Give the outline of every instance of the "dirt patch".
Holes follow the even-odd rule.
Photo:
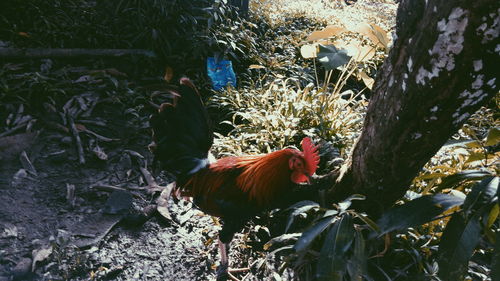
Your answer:
[[[193,207],[189,201],[170,201],[171,221],[154,212],[154,206],[161,190],[154,192],[148,189],[147,178],[143,175],[144,170],[151,172],[151,155],[147,149],[150,139],[148,124],[148,110],[142,108],[148,99],[139,91],[127,94],[121,90],[114,96],[107,91],[108,84],[91,79],[85,89],[77,90],[60,103],[55,103],[56,110],[43,114],[31,108],[23,112],[32,116],[37,120],[31,133],[20,133],[0,138],[0,203],[0,280],[144,280],[205,280],[215,278],[215,268],[218,262],[217,233],[220,228],[215,220]],[[245,235],[239,233],[233,242],[233,249],[230,254],[234,265],[248,266],[257,254],[247,246],[248,230]],[[133,199],[131,205],[122,210],[109,206],[108,199],[115,189],[126,191]],[[74,122],[79,132],[85,163],[81,163],[76,140],[68,124],[64,124],[64,116],[79,109]],[[156,180],[162,187],[168,182],[164,175],[159,174]],[[117,82],[136,85],[141,82],[128,79]],[[71,84],[82,77],[66,81]],[[93,105],[86,107],[85,101]]]

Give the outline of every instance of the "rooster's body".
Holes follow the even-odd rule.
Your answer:
[[[176,176],[177,185],[183,195],[192,197],[195,203],[203,212],[222,218],[223,226],[219,234],[221,250],[221,266],[217,276],[222,280],[227,274],[227,248],[234,234],[240,230],[248,220],[260,212],[278,206],[292,189],[299,183],[308,182],[309,178],[315,171],[319,161],[316,148],[307,137],[302,142],[303,151],[291,148],[280,150],[264,155],[232,157],[226,157],[212,163],[208,162],[208,153],[213,141],[213,135],[206,110],[196,89],[189,79],[183,78],[180,82],[180,87],[169,91],[170,102],[163,102],[156,113],[151,118],[151,125],[153,129],[153,141],[152,150],[163,168]]]

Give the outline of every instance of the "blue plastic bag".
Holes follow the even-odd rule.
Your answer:
[[[215,57],[208,57],[207,60],[207,72],[210,79],[212,83],[212,87],[215,91],[225,87],[228,83],[234,87],[236,87],[236,77],[234,71],[232,67],[232,62],[228,60],[222,60],[216,61]]]

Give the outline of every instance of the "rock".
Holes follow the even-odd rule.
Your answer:
[[[11,271],[11,273],[13,280],[26,280],[33,273],[31,272],[32,260],[29,258],[24,258],[19,261]]]

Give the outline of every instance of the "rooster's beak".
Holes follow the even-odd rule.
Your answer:
[[[312,176],[306,174],[307,179],[307,183],[310,184],[311,184]]]

